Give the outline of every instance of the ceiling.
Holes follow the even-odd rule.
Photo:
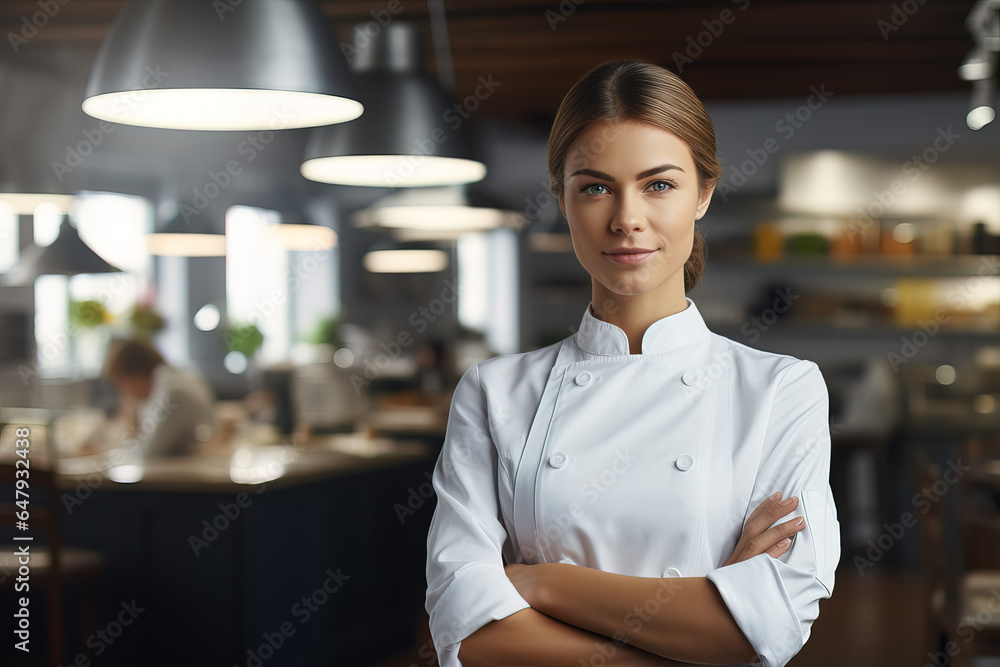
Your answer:
[[[658,62],[681,74],[704,100],[801,96],[813,85],[823,84],[842,95],[966,91],[969,85],[958,78],[955,70],[973,44],[964,24],[973,0],[889,2],[885,0],[734,0],[728,1],[500,0],[449,0],[445,3],[458,100],[474,93],[481,77],[492,78],[500,87],[481,106],[487,115],[547,124],[565,92],[589,68],[607,60],[632,57]],[[52,52],[72,52],[74,59],[91,59],[124,0],[49,0],[59,9],[16,54],[5,44],[2,58],[10,64],[50,63]],[[435,70],[426,2],[418,0],[322,0],[341,42],[350,43],[352,25],[382,16],[414,22],[424,29],[429,69]],[[20,34],[26,19],[40,12],[40,0],[4,0],[0,5],[0,35]],[[691,62],[674,57],[690,48]],[[901,5],[917,8],[911,16],[897,8]],[[700,54],[690,46],[701,41]]]

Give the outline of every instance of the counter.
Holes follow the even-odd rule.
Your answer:
[[[435,442],[339,435],[313,440],[302,446],[270,445],[220,450],[200,456],[107,467],[107,455],[65,458],[59,463],[64,543],[101,552],[105,560],[102,613],[95,629],[82,629],[71,595],[67,613],[67,665],[83,659],[104,665],[321,665],[364,665],[411,645],[423,602],[426,533],[434,507],[429,481],[435,460]],[[94,641],[91,634],[112,624],[124,605],[143,609],[113,643]]]

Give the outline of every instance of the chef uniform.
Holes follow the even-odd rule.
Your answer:
[[[453,395],[444,444],[432,477],[438,501],[428,536],[426,611],[441,667],[457,667],[460,641],[485,624],[529,606],[503,572],[504,563],[570,563],[613,573],[645,577],[709,577],[765,667],[784,665],[803,647],[819,609],[819,600],[831,596],[840,553],[838,520],[829,484],[830,443],[827,388],[815,362],[756,350],[710,332],[694,302],[687,298],[687,309],[651,323],[642,337],[642,354],[631,354],[624,330],[594,317],[589,304],[576,333],[558,343],[531,352],[493,357],[467,369]],[[807,525],[778,559],[765,554],[722,568],[740,538],[745,520],[762,501],[777,491],[799,498],[799,506],[782,521],[803,515]]]
[[[215,397],[210,387],[195,371],[177,368],[166,364],[160,364],[152,370],[152,386],[150,395],[140,406],[138,416],[139,431],[137,436],[142,455],[147,458],[181,456],[193,453],[196,441],[209,439],[218,430],[214,413]]]

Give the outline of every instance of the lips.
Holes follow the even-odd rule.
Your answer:
[[[657,249],[635,248],[621,248],[612,251],[603,253],[611,260],[619,263],[634,264],[640,263],[655,253]]]

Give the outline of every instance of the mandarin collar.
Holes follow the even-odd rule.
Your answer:
[[[688,305],[685,310],[669,315],[650,324],[642,337],[641,349],[643,354],[664,354],[688,345],[710,333],[699,310],[689,297],[685,297]],[[574,336],[578,346],[590,353],[604,355],[630,355],[629,342],[626,334],[622,328],[599,319],[591,313],[592,300],[586,308],[579,328]]]

